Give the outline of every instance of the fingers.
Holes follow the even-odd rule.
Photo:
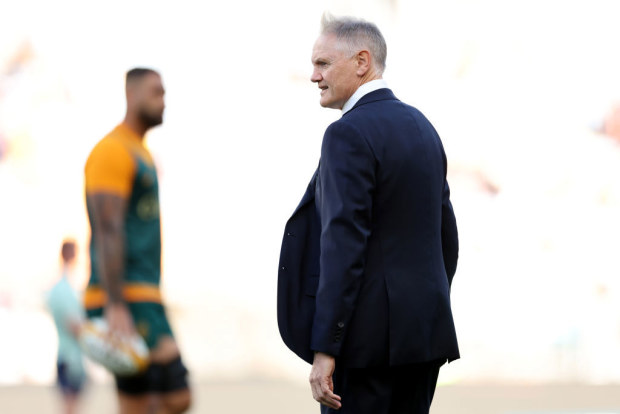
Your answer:
[[[117,315],[111,316],[108,319],[109,331],[110,335],[122,335],[126,336],[129,332],[129,328],[126,320],[120,315],[116,314]]]
[[[311,375],[310,381],[313,397],[318,403],[337,410],[341,408],[341,397],[333,393],[333,385],[331,376],[325,376],[317,375],[317,372],[313,372]]]
[[[123,305],[110,305],[106,310],[106,317],[108,324],[110,334],[115,335],[130,336],[134,334],[135,330],[129,310]]]
[[[333,393],[333,392],[328,386],[322,385],[320,388],[321,393],[317,401],[322,404],[329,407],[337,410],[341,408],[341,397]]]
[[[135,329],[132,322],[129,318],[121,318],[119,322],[120,322],[118,326],[118,333],[123,336],[128,337],[133,335],[135,331]]]
[[[135,329],[129,313],[130,312],[125,312],[121,318],[121,324],[120,326],[122,334],[129,336],[133,334]]]
[[[70,332],[74,338],[78,338],[80,335],[82,329],[82,325],[81,321],[78,321],[73,320],[69,321],[68,326]]]
[[[334,389],[332,376],[335,369],[335,358],[329,355],[323,353],[317,352],[314,358],[313,365],[310,376],[310,380],[313,398],[321,404],[336,410],[341,409],[341,397],[333,393],[333,388]]]

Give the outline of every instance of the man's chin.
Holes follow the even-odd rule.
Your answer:
[[[341,106],[337,106],[339,105],[335,102],[323,99],[320,100],[320,104],[323,108],[336,109],[341,109]]]
[[[148,128],[152,128],[161,125],[163,122],[163,117],[158,117],[142,116],[142,121]]]

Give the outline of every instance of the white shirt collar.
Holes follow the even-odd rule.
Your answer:
[[[387,82],[382,79],[376,79],[361,85],[356,91],[348,100],[344,105],[342,109],[342,115],[343,115],[352,109],[359,100],[364,96],[369,93],[379,89],[387,88]]]

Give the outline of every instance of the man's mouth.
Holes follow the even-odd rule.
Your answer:
[[[319,87],[321,90],[321,95],[329,88],[326,86],[319,86]]]

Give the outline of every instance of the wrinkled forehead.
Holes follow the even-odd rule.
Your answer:
[[[341,41],[333,34],[323,34],[317,38],[313,48],[311,59],[312,63],[314,63],[320,60],[328,60],[332,61],[344,55],[344,48]]]

